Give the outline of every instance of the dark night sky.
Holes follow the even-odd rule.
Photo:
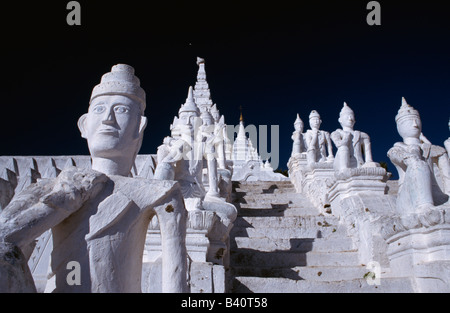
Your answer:
[[[450,19],[442,1],[381,1],[382,26],[367,26],[367,1],[210,1],[205,4],[198,1],[163,1],[159,5],[148,4],[155,1],[124,1],[120,2],[79,0],[82,11],[81,26],[67,26],[66,21],[66,1],[37,1],[2,5],[1,31],[2,35],[1,53],[3,81],[0,85],[3,109],[0,126],[2,136],[0,155],[71,155],[88,154],[86,141],[81,138],[76,124],[79,116],[86,112],[91,91],[105,72],[118,62],[133,65],[147,95],[147,115],[149,121],[140,153],[155,153],[157,147],[169,133],[169,126],[185,99],[189,85],[195,84],[197,71],[196,56],[206,58],[206,69],[213,100],[229,124],[237,124],[239,120],[239,106],[242,106],[246,125],[280,125],[280,167],[285,169],[292,147],[291,135],[297,112],[307,125],[309,111],[316,109],[322,116],[322,129],[331,132],[340,127],[337,118],[345,100],[356,113],[356,128],[371,135],[374,160],[388,162],[390,171],[396,172],[385,154],[394,143],[401,140],[396,130],[394,118],[401,104],[402,96],[421,113],[424,134],[435,144],[440,145],[449,137],[450,36]]]

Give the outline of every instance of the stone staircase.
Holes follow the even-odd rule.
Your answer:
[[[364,276],[370,271],[359,262],[358,253],[354,248],[352,240],[348,235],[345,226],[340,224],[338,218],[332,215],[322,215],[304,195],[295,193],[295,187],[288,181],[280,182],[233,182],[233,202],[238,210],[238,216],[230,235],[231,292],[242,293],[252,292],[261,293],[278,292],[282,293],[313,292],[367,292],[394,291],[404,282],[391,279],[383,287],[369,284]]]

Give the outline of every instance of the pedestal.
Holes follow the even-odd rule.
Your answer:
[[[382,216],[390,215],[395,208],[395,197],[386,194],[387,185],[386,182],[389,175],[384,168],[378,167],[348,169],[335,173],[336,180],[330,189],[328,194],[333,214],[339,217],[345,224],[354,241],[355,245],[358,250],[361,263],[368,264],[373,261],[377,262],[383,267],[389,267],[389,262],[386,253],[387,249],[387,245],[380,233],[380,226],[376,221]]]
[[[450,292],[450,224],[440,224],[430,227],[422,227],[401,232],[387,239],[388,247],[388,254],[393,275],[401,277],[410,277],[414,278],[418,292]]]

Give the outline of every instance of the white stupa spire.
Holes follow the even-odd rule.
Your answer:
[[[244,163],[248,161],[260,161],[261,159],[256,149],[249,138],[247,138],[245,128],[243,116],[242,111],[242,107],[240,114],[240,119],[238,133],[233,145],[232,159],[235,164]]]
[[[202,112],[206,109],[209,110],[213,106],[213,102],[211,99],[211,95],[210,91],[209,86],[206,80],[205,61],[203,58],[197,57],[197,64],[199,67],[197,75],[197,81],[195,85],[194,92],[195,101]]]

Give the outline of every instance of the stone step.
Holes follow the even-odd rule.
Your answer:
[[[337,217],[329,215],[330,216],[318,215],[303,215],[301,216],[238,216],[234,223],[234,227],[258,228],[300,228],[304,227],[309,228],[323,228],[332,227],[336,228],[341,226]]]
[[[308,199],[304,198],[281,199],[273,198],[273,199],[261,197],[259,200],[258,198],[252,199],[242,199],[234,201],[233,204],[238,205],[242,208],[270,208],[274,206],[278,206],[297,207],[314,207],[312,203]]]
[[[254,203],[238,203],[240,204],[232,203],[237,207],[238,211],[241,209],[250,209],[248,210],[256,209],[256,210],[260,209],[264,209],[287,210],[293,208],[295,208],[305,210],[311,210],[316,208],[313,205],[308,202],[305,202],[302,206],[302,204],[298,202],[292,203],[287,202],[283,203],[281,203],[273,201],[260,201],[262,202]],[[305,213],[301,212],[302,216]],[[319,212],[317,209],[315,212]]]
[[[287,278],[293,280],[324,281],[338,281],[358,279],[364,278],[364,275],[370,271],[366,267],[361,265],[362,266],[340,267],[304,267],[300,266],[289,268],[259,267],[233,267],[233,272],[234,276],[258,277],[273,278]]]
[[[288,217],[309,216],[318,215],[320,214],[318,209],[313,207],[297,207],[291,208],[286,205],[274,205],[269,208],[238,208],[238,216],[245,217],[276,217],[274,216],[283,217]]]
[[[303,204],[304,203],[308,204],[310,201],[305,195],[293,193],[281,193],[279,194],[256,194],[238,195],[233,198],[235,203],[253,203],[263,201],[270,201],[278,203],[293,203],[298,202]]]
[[[314,215],[318,216],[320,215],[320,211],[315,207],[311,206],[297,207],[298,206],[292,207],[290,207],[284,211],[284,215],[285,217],[294,216],[314,216]]]
[[[320,281],[294,280],[283,278],[245,277],[240,276],[234,278],[233,285],[233,292],[238,293],[247,293],[251,292],[256,293],[384,293],[390,293],[403,292],[407,293],[414,292],[411,281],[406,278],[381,278],[381,283],[379,286],[375,285],[369,285],[365,278],[342,281]]]
[[[333,227],[311,228],[302,227],[296,228],[257,228],[233,227],[230,234],[231,238],[241,237],[258,238],[283,239],[308,238],[341,238],[347,236],[347,231],[343,226],[335,228]]]
[[[275,193],[271,194],[254,194],[238,195],[234,198],[233,198],[235,202],[244,203],[256,202],[261,201],[275,201],[279,203],[286,203],[290,201],[293,202],[298,200],[302,202],[302,199],[308,200],[305,196],[293,193]]]
[[[292,182],[290,181],[256,181],[247,182],[244,181],[240,182],[233,182],[233,188],[248,188],[261,187],[268,188],[272,186],[282,187],[287,186],[293,186]]]
[[[277,194],[296,193],[296,190],[294,186],[277,188],[279,187],[273,188],[267,188],[256,186],[258,187],[250,188],[235,188],[233,192],[235,192],[236,196],[243,196],[253,194],[251,195],[258,194],[273,194],[271,195]]]
[[[281,239],[259,238],[237,237],[230,241],[230,246],[233,251],[237,251],[237,249],[251,249],[266,252],[281,251],[279,250],[287,251],[304,252],[302,253],[311,252],[346,252],[355,251],[352,239],[348,237],[344,238],[319,239],[315,238],[299,238]]]
[[[281,268],[285,267],[308,266],[356,266],[360,265],[358,254],[357,252],[311,252],[279,251],[267,252],[250,249],[240,249],[236,250],[230,250],[230,256],[231,266],[275,267]]]
[[[327,220],[320,216],[306,216],[304,217],[285,217],[279,222],[275,220],[268,221],[266,226],[264,226],[264,220],[258,221],[259,228],[254,226],[242,217],[238,217],[235,224],[230,233],[230,238],[242,237],[257,238],[282,239],[311,238],[347,238],[347,231],[346,226],[328,222]],[[264,217],[258,216],[258,218],[264,219]],[[247,218],[256,218],[254,217],[244,217]],[[271,219],[274,217],[268,217]],[[289,225],[295,225],[290,227]]]

